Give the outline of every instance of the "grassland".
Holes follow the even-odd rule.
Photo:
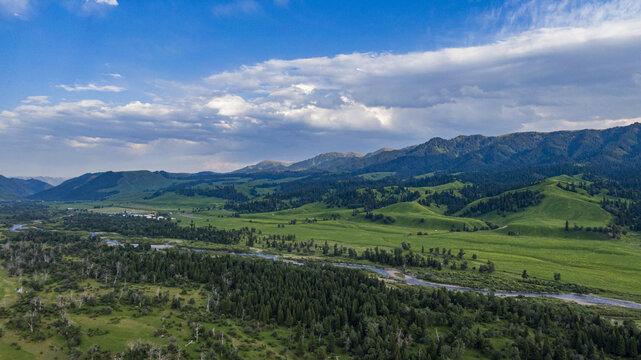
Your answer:
[[[114,353],[122,351],[138,342],[159,345],[168,345],[171,337],[175,338],[176,344],[186,355],[198,359],[200,355],[195,349],[195,337],[189,321],[181,310],[172,309],[169,305],[142,309],[136,306],[118,305],[106,312],[104,306],[91,307],[86,305],[67,314],[70,323],[80,325],[83,330],[81,343],[78,349],[86,353],[93,345]],[[256,322],[230,318],[223,318],[210,322],[202,322],[203,332],[215,332],[217,338],[234,345],[238,350],[239,357],[250,359],[285,358],[295,358],[294,349],[288,349],[288,337],[294,332],[290,328],[261,325]],[[68,355],[64,340],[44,324],[42,328],[48,334],[47,339],[40,341],[32,341],[24,334],[5,329],[0,339],[0,359],[26,360],[31,359],[54,359],[67,358]],[[162,287],[147,285],[129,285],[128,289],[140,291],[148,295],[152,295],[158,292],[167,292],[170,299],[177,297],[183,298],[183,303],[196,308],[203,308],[206,300],[205,293],[202,288],[176,287]],[[42,291],[39,295],[44,303],[54,303],[61,297],[69,299],[78,298],[82,295],[71,292],[58,293],[51,289]],[[97,297],[112,291],[96,282],[91,281],[81,284],[85,292]],[[166,330],[159,336],[158,328]],[[4,305],[9,305],[14,301],[7,301]],[[344,357],[338,352],[339,359]],[[9,278],[12,283],[16,278]]]
[[[398,203],[372,211],[395,219],[391,224],[367,219],[362,209],[332,208],[320,202],[282,211],[237,215],[223,209],[225,200],[198,196],[189,197],[168,193],[148,200],[134,194],[117,196],[104,201],[92,202],[52,203],[55,207],[83,209],[106,213],[117,213],[124,210],[146,212],[153,211],[172,212],[170,216],[183,225],[214,226],[225,229],[254,228],[264,235],[296,235],[297,242],[313,239],[316,244],[340,245],[361,251],[375,247],[386,249],[400,248],[402,243],[409,244],[414,252],[428,251],[432,248],[464,249],[470,269],[466,271],[408,268],[410,272],[435,281],[478,287],[517,287],[524,269],[531,278],[552,281],[556,272],[561,274],[563,283],[579,284],[593,289],[601,295],[641,301],[641,235],[629,232],[617,240],[603,232],[586,231],[586,227],[603,227],[612,220],[612,215],[601,208],[599,202],[606,194],[591,196],[581,188],[574,192],[562,189],[556,184],[582,181],[580,177],[560,176],[528,188],[545,194],[540,204],[516,212],[483,214],[474,218],[460,216],[465,209],[454,215],[446,215],[447,207],[432,205],[426,208],[417,201]],[[85,352],[93,345],[114,352],[121,351],[137,341],[165,345],[174,337],[179,347],[194,357],[199,356],[187,345],[194,339],[188,318],[167,305],[144,312],[135,306],[117,306],[107,315],[98,310],[69,312],[69,320],[83,327],[81,350]],[[286,357],[296,358],[294,351],[286,342],[293,329],[261,325],[237,319],[225,318],[203,324],[205,330],[224,334],[225,339],[236,345],[242,358],[254,359]],[[52,333],[46,340],[37,342],[26,340],[25,335],[4,329],[4,336],[0,337],[0,359],[48,359],[63,358],[67,356],[64,339]],[[178,295],[187,303],[202,308],[205,301],[202,288],[160,288],[148,285],[131,286],[150,295],[160,290],[170,292],[170,299]],[[142,237],[126,237],[119,234],[104,234],[104,236],[126,242],[148,242],[160,244],[172,241],[183,246],[223,249],[229,246],[200,242],[191,242],[178,239],[153,239]],[[363,260],[324,258],[319,250],[309,254],[283,252],[260,244],[251,249],[244,244],[237,244],[235,249],[276,253],[292,257],[307,257],[311,260],[368,262]],[[18,297],[16,290],[20,282],[0,270],[0,307],[10,306]],[[420,193],[451,190],[456,194],[466,184],[455,182],[435,187],[409,188]],[[82,284],[87,291],[97,296],[111,290],[94,281]],[[479,274],[475,269],[489,260],[495,263],[497,271],[492,276]],[[60,295],[73,297],[72,293],[58,293],[49,289],[42,292],[45,301],[51,303]],[[469,350],[463,356],[467,359],[483,358],[477,351]],[[498,226],[494,230],[463,231],[469,229],[486,227],[488,222]],[[248,193],[254,184],[239,184],[239,191]],[[161,337],[156,331],[164,326],[168,332]],[[376,178],[389,174],[366,174]],[[91,328],[102,330],[89,336]],[[261,188],[263,194],[274,189]],[[566,220],[572,228],[565,231]],[[502,339],[491,339],[498,344]]]
[[[184,285],[180,287],[165,287],[153,285],[129,284],[118,289],[120,296],[127,297],[126,291],[134,291],[150,296],[162,294],[170,299],[181,298],[182,309],[175,309],[168,304],[159,306],[148,306],[126,305],[117,301],[109,306],[88,304],[70,307],[66,315],[69,322],[81,328],[81,344],[76,348],[86,355],[92,349],[106,350],[114,354],[140,343],[162,346],[172,343],[180,349],[184,358],[199,358],[189,308],[204,310],[209,292],[205,287],[196,285]],[[295,328],[262,324],[253,320],[245,320],[217,315],[215,320],[199,321],[203,333],[213,333],[215,338],[236,348],[239,357],[245,359],[277,359],[298,358],[292,338],[295,332]],[[33,359],[58,359],[70,357],[68,346],[60,335],[56,333],[52,318],[43,318],[39,327],[45,339],[32,340],[28,331],[18,331],[4,327],[0,342],[0,359],[28,360]],[[43,304],[52,304],[61,302],[76,303],[85,293],[97,298],[113,292],[114,288],[90,280],[79,284],[80,288],[76,291],[61,291],[56,289],[57,284],[49,285],[37,293]],[[8,293],[15,294],[14,284],[18,279],[2,273],[3,278],[7,280],[1,288]],[[463,359],[487,359],[479,350],[469,349],[463,354]],[[3,296],[3,306],[10,307],[16,300],[16,296]],[[332,358],[339,359],[350,358],[338,348]],[[498,329],[501,323],[483,325],[479,330]],[[436,330],[446,334],[447,327],[433,327],[430,332],[435,339]],[[500,348],[504,345],[496,337],[496,346]]]
[[[387,223],[366,218],[364,209],[333,208],[319,202],[288,210],[249,214],[236,214],[223,209],[225,199],[199,196],[187,197],[168,192],[156,197],[132,193],[113,196],[104,201],[57,203],[51,205],[61,208],[86,209],[103,213],[118,213],[125,210],[146,213],[153,211],[166,213],[181,225],[214,226],[225,229],[254,228],[262,235],[296,235],[296,241],[314,240],[315,244],[341,245],[362,252],[369,248],[393,249],[410,246],[413,252],[427,252],[434,248],[448,248],[454,253],[463,248],[469,269],[465,270],[422,268],[407,268],[412,274],[438,282],[497,289],[516,290],[525,285],[521,275],[526,269],[532,280],[552,282],[555,274],[561,273],[561,284],[579,284],[602,295],[641,302],[641,234],[629,232],[616,239],[604,232],[586,231],[586,229],[606,226],[614,218],[598,203],[607,193],[590,196],[585,190],[568,191],[556,185],[583,182],[581,176],[559,176],[527,188],[545,195],[539,204],[514,212],[492,212],[473,217],[463,217],[466,208],[450,216],[446,206],[423,206],[418,202],[430,192],[451,190],[456,196],[466,184],[458,181],[438,186],[408,188],[421,194],[417,201],[397,203],[372,211],[395,220]],[[102,305],[69,311],[69,321],[82,327],[82,342],[79,349],[86,353],[93,345],[117,353],[138,342],[166,345],[172,341],[194,359],[200,356],[190,344],[194,339],[189,317],[167,304],[144,310],[134,305],[118,305],[107,312]],[[237,347],[241,357],[251,359],[276,358],[297,358],[289,340],[293,330],[283,327],[260,325],[256,322],[224,317],[203,324],[205,331],[212,331]],[[0,338],[0,359],[52,359],[68,357],[64,339],[58,336],[48,322],[43,327],[48,335],[44,341],[31,341],[28,334],[9,329],[0,321],[4,334]],[[295,251],[290,253],[257,243],[252,248],[242,243],[231,246],[175,239],[103,233],[103,237],[125,242],[162,244],[172,242],[179,246],[274,253],[287,257],[327,261],[368,263],[367,260],[326,256],[317,248],[311,253]],[[199,309],[204,308],[206,288],[196,286],[164,287],[136,284],[128,287],[151,295],[159,292],[169,292],[169,298],[181,297],[184,303]],[[10,276],[0,268],[0,307],[9,308],[18,298],[19,278]],[[264,195],[277,190],[279,184],[293,179],[277,180],[272,187],[255,187],[264,184],[264,180],[250,181],[238,178],[226,180],[234,183],[237,190],[247,195]],[[79,292],[56,292],[52,286],[39,293],[46,303],[54,303],[58,297],[77,297]],[[97,282],[88,281],[81,284],[82,290],[97,297],[113,290]],[[496,273],[480,274],[476,269],[489,261],[496,263]],[[626,318],[624,310],[602,309],[612,319]],[[371,173],[360,176],[370,180],[386,178],[394,173]],[[464,359],[484,358],[475,350],[466,350]],[[502,347],[507,338],[492,338],[496,347]],[[465,231],[487,228],[489,222],[497,226],[491,230]],[[60,223],[41,225],[60,230]],[[535,291],[549,291],[545,284],[539,289],[533,284]],[[158,328],[167,330],[159,336]],[[557,301],[549,298],[536,301]],[[337,358],[347,358],[339,352]],[[566,231],[566,220],[571,228]]]
[[[497,264],[497,269],[509,276],[518,276],[525,269],[533,276],[545,279],[552,279],[555,272],[562,274],[564,281],[619,292],[641,295],[641,281],[638,276],[641,272],[641,246],[637,243],[629,243],[625,240],[597,239],[574,238],[576,234],[563,238],[539,236],[509,236],[501,230],[470,232],[449,232],[446,224],[445,229],[427,225],[423,227],[403,225],[370,224],[363,220],[344,219],[323,221],[309,224],[299,223],[289,226],[289,221],[324,216],[324,212],[315,213],[307,211],[290,211],[281,213],[258,215],[236,218],[207,217],[205,213],[192,220],[198,224],[210,223],[224,228],[253,227],[270,234],[295,234],[300,239],[312,238],[319,242],[336,243],[359,250],[376,246],[384,248],[400,247],[403,242],[410,243],[417,252],[422,248],[438,248],[464,249],[468,254],[477,253],[479,263],[491,260]],[[428,236],[417,236],[418,231],[429,232]],[[443,224],[439,221],[430,220],[430,224]],[[278,228],[278,224],[288,224],[283,228]]]
[[[5,306],[13,302],[17,297],[17,293],[16,291],[19,287],[19,282],[17,278],[9,277],[5,270],[0,267],[0,306]]]
[[[564,183],[577,182],[581,179],[562,176],[528,188],[534,191],[541,191],[545,196],[540,204],[515,213],[506,214],[488,213],[480,218],[505,227],[502,232],[512,231],[534,236],[555,237],[565,238],[573,234],[564,232],[565,221],[569,222],[570,226],[601,227],[611,222],[613,216],[598,205],[604,194],[592,196],[588,195],[585,190],[579,189],[575,192],[566,191],[558,187],[556,183]],[[585,239],[599,239],[603,237],[585,232],[579,232],[578,237]]]
[[[116,287],[106,286],[91,279],[79,283],[79,289],[74,291],[57,289],[58,284],[47,285],[38,295],[43,304],[54,304],[62,302],[75,303],[85,294],[97,298],[112,293],[120,294],[125,299],[129,296],[127,292],[131,291],[151,297],[160,295],[169,299],[181,298],[181,310],[169,305],[145,305],[127,304],[116,300],[108,305],[86,303],[79,306],[70,306],[65,314],[70,323],[81,328],[81,344],[76,348],[89,357],[91,349],[109,350],[112,354],[120,352],[137,343],[147,343],[161,346],[171,344],[182,350],[182,358],[199,358],[193,324],[193,315],[197,313],[203,316],[198,322],[202,326],[201,341],[204,333],[213,334],[214,339],[234,346],[239,357],[245,359],[276,359],[299,358],[292,337],[296,331],[293,327],[267,325],[254,320],[244,320],[217,314],[210,318],[205,315],[205,305],[210,292],[207,285],[189,283],[176,287],[167,287],[148,284],[120,284]],[[70,357],[68,346],[62,337],[57,334],[53,323],[56,319],[47,316],[39,327],[44,336],[39,340],[31,339],[28,330],[4,329],[4,334],[0,338],[0,359],[57,359]],[[489,340],[497,349],[510,347],[510,340],[502,332],[507,326],[506,322],[497,320],[474,325],[469,331],[476,332],[497,331]],[[639,313],[624,309],[601,309],[604,315],[614,320],[638,319]],[[462,359],[488,359],[487,355],[475,349],[465,349]],[[438,333],[448,334],[448,326],[432,326],[425,331],[434,341]],[[350,358],[338,348],[332,359],[345,359]],[[531,299],[539,303],[556,302],[551,299]],[[475,313],[466,311],[462,314],[472,317]],[[305,340],[307,348],[311,340]],[[311,353],[305,358],[314,358]],[[12,306],[10,301],[4,306]]]
[[[170,193],[151,200],[125,199],[89,203],[55,204],[61,207],[90,208],[103,207],[95,211],[111,212],[131,209],[173,211],[172,217],[184,224],[193,223],[198,226],[211,225],[227,229],[252,227],[266,234],[295,234],[298,241],[313,239],[317,243],[339,244],[360,251],[375,247],[390,249],[400,247],[402,243],[409,243],[414,251],[432,248],[464,249],[468,255],[477,254],[477,260],[470,260],[470,266],[478,266],[490,259],[496,264],[497,274],[507,279],[518,279],[525,268],[531,277],[549,280],[557,273],[562,274],[562,281],[599,289],[606,294],[619,297],[641,299],[641,244],[638,234],[629,233],[620,239],[613,239],[605,233],[585,231],[586,227],[603,227],[611,221],[611,214],[602,209],[599,202],[605,194],[590,196],[582,189],[572,192],[559,188],[556,184],[582,181],[581,176],[552,178],[529,189],[544,193],[541,203],[518,212],[502,214],[490,213],[474,218],[444,215],[446,207],[433,205],[426,207],[414,202],[398,203],[373,211],[395,219],[395,223],[387,224],[366,219],[363,213],[355,215],[352,209],[329,208],[323,203],[308,204],[298,208],[269,213],[243,214],[237,217],[222,209],[223,200],[200,197],[183,197]],[[456,182],[435,187],[410,188],[418,192],[451,190],[455,192],[465,184]],[[487,222],[497,225],[495,230],[468,232],[460,230],[485,227]],[[565,231],[566,219],[572,229],[576,223],[582,230]],[[183,244],[195,246],[205,246],[208,244]]]

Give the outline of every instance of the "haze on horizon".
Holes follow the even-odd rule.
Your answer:
[[[296,161],[329,151],[371,152],[383,147],[405,147],[438,136],[448,138],[463,134],[496,135],[518,131],[605,128],[641,121],[641,2],[634,0],[459,1],[445,2],[383,1],[357,2],[293,0],[254,0],[137,2],[110,0],[0,0],[0,152],[0,174],[7,176],[50,176],[69,177],[95,171],[147,169],[178,172],[229,171],[266,159]]]

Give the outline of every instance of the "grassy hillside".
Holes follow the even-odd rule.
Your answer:
[[[575,224],[580,227],[603,227],[612,221],[612,215],[603,209],[599,203],[603,195],[590,196],[582,189],[573,192],[562,189],[557,186],[558,182],[564,184],[582,181],[577,177],[560,176],[550,179],[538,185],[526,188],[535,191],[539,191],[545,196],[540,204],[517,212],[500,214],[496,212],[480,215],[481,219],[488,221],[501,227],[498,231],[503,233],[514,232],[525,235],[557,237],[565,238],[569,237],[593,239],[597,238],[602,239],[606,235],[583,231],[578,232],[573,231],[565,232],[566,219],[572,229]],[[464,209],[457,213],[460,214],[479,202],[488,200],[484,198],[473,202]]]
[[[421,205],[416,202],[405,202],[391,205],[374,211],[375,214],[381,214],[392,217],[395,221],[393,225],[403,227],[421,229],[425,231],[443,230],[458,229],[463,229],[465,226],[471,229],[475,227],[482,228],[488,226],[482,221],[477,219],[453,217],[443,215]],[[355,220],[365,222],[370,221],[359,215]]]
[[[110,172],[91,174],[87,174],[67,181],[58,186],[33,195],[33,198],[38,200],[59,201],[82,200],[100,200],[112,196],[120,194],[135,193],[140,197],[144,196],[143,192],[149,192],[178,182],[181,180],[174,177],[169,177],[166,173],[143,171],[132,171],[130,172]]]
[[[25,197],[44,190],[51,188],[52,186],[39,180],[29,179],[28,180],[15,178],[7,178],[1,175],[0,176],[0,200],[10,200],[17,198]]]
[[[489,231],[465,232],[450,231],[452,225],[456,226],[482,224],[479,219],[468,219],[442,215],[429,210],[416,203],[400,203],[375,211],[397,218],[393,225],[365,220],[363,213],[352,217],[352,210],[328,208],[322,204],[318,203],[279,212],[243,215],[232,218],[229,213],[218,210],[198,212],[188,217],[175,215],[186,224],[193,222],[197,225],[210,225],[231,229],[243,227],[253,227],[265,234],[295,234],[298,240],[314,239],[318,243],[335,243],[361,251],[367,248],[378,247],[391,249],[400,247],[402,243],[409,243],[415,251],[437,247],[441,248],[464,249],[468,255],[474,253],[478,256],[477,266],[489,260],[496,262],[498,271],[505,276],[518,278],[525,268],[534,277],[551,280],[554,273],[561,273],[564,281],[602,289],[614,292],[641,295],[641,243],[631,234],[620,240],[612,240],[607,235],[584,232],[564,232],[563,227],[565,221],[547,216],[538,209],[534,208],[502,219],[510,225],[506,228]],[[599,220],[599,205],[589,202],[588,211],[576,212],[574,220],[586,224]],[[552,202],[539,205],[543,208],[562,209],[562,205]],[[506,235],[509,228],[519,229],[521,236]],[[317,222],[305,222],[306,219],[317,219]],[[331,215],[339,215],[336,220],[331,220]],[[614,275],[618,278],[616,282],[610,281]],[[418,231],[430,235],[417,235]],[[532,216],[530,223],[526,214]],[[560,200],[568,199],[559,195]],[[570,199],[581,202],[585,200]]]
[[[81,345],[77,348],[85,353],[98,346],[101,351],[107,350],[114,353],[123,351],[138,342],[159,345],[169,345],[171,336],[182,351],[182,357],[196,358],[200,356],[195,343],[191,326],[183,311],[174,309],[167,305],[150,310],[147,306],[144,315],[137,306],[119,306],[108,312],[102,306],[89,313],[85,311],[70,311],[67,315],[69,321],[82,327],[83,331]],[[217,319],[201,322],[202,326],[210,332],[212,328],[218,334],[239,348],[239,357],[250,359],[261,359],[278,354],[282,354],[291,358],[295,357],[294,350],[287,349],[279,339],[285,339],[291,332],[288,328],[273,326],[258,326],[251,322],[238,319]],[[65,341],[59,336],[54,336],[42,341],[25,341],[20,333],[5,330],[0,340],[0,358],[20,360],[37,359],[53,359],[68,358]],[[200,289],[160,286],[131,285],[127,288],[152,297],[160,290],[171,298],[179,297],[186,301],[193,301],[192,306],[196,308],[204,308],[206,298]],[[104,288],[104,284],[89,281],[79,285],[89,294],[96,297],[108,295],[111,290]],[[69,294],[62,295],[51,291],[38,294],[44,303],[55,303],[60,297],[65,298],[73,296]],[[0,282],[0,300],[5,289],[15,294],[15,288],[2,284],[18,281],[14,276],[6,279]],[[158,336],[157,330],[165,327],[168,335]],[[0,304],[5,306],[15,301],[15,295],[13,299],[5,299]],[[5,273],[0,269],[0,276]]]

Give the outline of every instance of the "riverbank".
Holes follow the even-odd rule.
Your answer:
[[[629,301],[607,298],[589,294],[558,293],[560,294],[546,293],[516,292],[496,291],[484,289],[477,289],[448,284],[443,284],[430,282],[418,279],[410,274],[404,274],[400,270],[391,268],[384,269],[368,265],[353,264],[345,263],[331,263],[332,266],[354,269],[369,270],[386,277],[413,285],[440,288],[444,288],[455,291],[469,291],[489,295],[519,297],[544,297],[557,299],[574,302],[581,305],[592,306],[596,305],[605,306],[613,306],[641,310],[641,304]],[[256,253],[243,253],[230,251],[186,248],[181,247],[181,249],[192,251],[217,253],[241,256],[249,256],[272,260],[285,262],[297,265],[304,265],[303,262],[278,257],[277,255],[262,254]],[[112,245],[125,245],[115,240],[104,239],[104,241]],[[166,244],[161,247],[154,248],[158,250],[171,248],[174,246]]]

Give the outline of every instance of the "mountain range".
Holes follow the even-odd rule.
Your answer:
[[[637,164],[641,162],[641,124],[637,123],[628,126],[599,130],[561,131],[547,133],[535,132],[523,132],[491,137],[479,135],[461,136],[448,140],[436,137],[424,143],[397,150],[386,148],[364,155],[357,153],[326,153],[304,161],[293,163],[286,163],[267,160],[236,171],[238,173],[248,173],[266,171],[317,170],[334,171],[390,171],[407,173],[440,171],[447,172],[473,171],[564,163],[598,164],[617,163]]]
[[[416,175],[434,172],[452,173],[478,171],[487,171],[556,164],[578,164],[602,166],[620,165],[641,166],[641,124],[636,123],[632,125],[599,130],[559,131],[549,133],[535,132],[523,132],[497,136],[484,136],[480,135],[460,136],[452,139],[434,138],[424,143],[400,149],[384,148],[368,154],[329,152],[303,161],[291,163],[268,160],[235,171],[229,174],[219,174],[208,172],[193,174],[179,174],[164,172],[137,171],[90,173],[66,181],[55,187],[35,179],[10,179],[0,176],[0,199],[28,198],[39,200],[100,200],[114,195],[141,192],[150,192],[184,183],[189,184],[210,183],[216,179],[237,176],[260,176],[264,174],[311,174],[321,172],[338,172],[360,174],[375,172],[391,172],[408,175]]]
[[[29,196],[46,190],[53,187],[51,185],[42,181],[34,179],[7,178],[1,175],[0,176],[0,199],[11,200]]]
[[[66,178],[57,177],[41,176],[32,177],[22,176],[17,176],[12,178],[16,179],[27,180],[31,180],[31,179],[40,181],[48,184],[52,186],[56,186],[67,180]]]

